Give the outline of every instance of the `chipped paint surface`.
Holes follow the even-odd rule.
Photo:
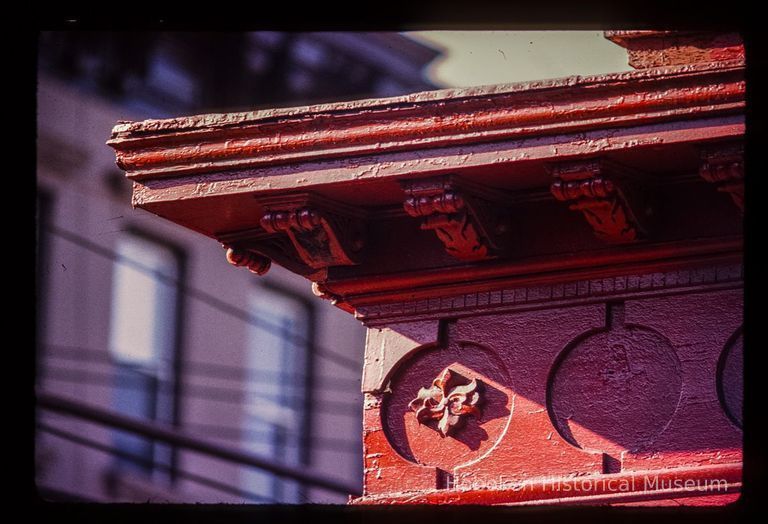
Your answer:
[[[232,240],[255,253],[270,249],[269,257],[291,268],[293,248],[261,223],[270,202],[311,194],[352,210],[361,234],[354,264],[318,263],[308,277],[339,307],[354,314],[369,327],[363,366],[363,444],[364,496],[351,503],[392,504],[542,504],[585,503],[628,504],[696,499],[700,504],[728,500],[740,490],[742,452],[740,363],[743,285],[741,223],[730,197],[739,193],[742,170],[731,169],[725,196],[700,177],[701,149],[738,145],[744,134],[744,61],[736,52],[710,53],[667,43],[638,60],[727,57],[728,61],[680,65],[586,78],[578,77],[481,88],[437,91],[387,99],[118,124],[109,143],[134,184],[133,204],[210,236]],[[455,260],[444,249],[466,229],[454,192],[414,194],[415,181],[425,186],[445,174],[461,179],[479,195],[502,195],[472,209],[484,243],[507,246],[487,260]],[[417,412],[442,406],[435,396],[419,395],[446,368],[479,391],[473,415],[445,432]],[[686,492],[664,485],[619,493],[598,483],[610,479],[631,483],[648,472],[667,481],[726,479],[726,493]],[[622,225],[628,216],[644,220],[623,246],[607,245],[604,224]],[[415,208],[427,209],[438,238],[412,219]],[[615,38],[668,38],[666,32],[623,33]],[[584,165],[619,165],[623,168],[589,171]],[[340,235],[355,228],[339,223],[331,231]],[[409,406],[415,397],[424,402],[415,413]]]
[[[713,64],[680,65],[653,70],[631,71],[605,75],[581,76],[516,83],[455,89],[437,90],[381,99],[368,99],[346,102],[287,108],[231,113],[208,114],[159,120],[147,120],[140,122],[122,122],[115,126],[113,132],[113,137],[127,137],[134,135],[206,128],[240,127],[252,123],[268,121],[278,118],[295,117],[304,118],[322,116],[344,111],[355,111],[362,112],[371,117],[390,107],[400,107],[408,104],[429,103],[455,99],[467,99],[478,97],[579,86],[585,88],[608,83],[634,83],[662,76],[702,73],[712,70],[722,69],[722,64]]]
[[[143,179],[248,167],[304,163],[327,159],[383,153],[516,138],[533,135],[572,132],[585,128],[626,126],[634,123],[675,119],[743,108],[745,87],[739,62],[716,68],[682,68],[596,77],[586,81],[580,78],[517,85],[507,88],[438,91],[427,95],[260,112],[202,116],[117,125],[109,144],[117,150],[117,162],[131,178]],[[458,166],[471,160],[470,155],[459,155],[453,160]],[[352,178],[374,176],[369,166]],[[377,110],[362,109],[372,104]]]
[[[672,145],[701,140],[725,139],[743,136],[745,128],[743,116],[701,120],[694,123],[667,126],[655,125],[642,126],[632,129],[635,138],[614,138],[611,130],[592,131],[573,141],[570,136],[558,139],[556,145],[550,144],[556,138],[542,137],[488,144],[483,143],[473,146],[471,156],[466,153],[467,145],[455,151],[451,148],[441,148],[437,158],[422,151],[408,152],[395,152],[352,160],[345,158],[310,162],[299,165],[280,165],[257,167],[242,170],[234,169],[202,175],[163,177],[141,180],[141,185],[136,186],[135,201],[140,204],[199,198],[204,195],[217,196],[232,194],[275,191],[295,188],[297,175],[305,179],[304,187],[318,188],[364,180],[371,182],[388,178],[441,173],[450,168],[459,169],[454,157],[464,157],[462,168],[505,165],[511,167],[519,162],[548,161],[559,158],[577,157],[598,152],[611,152],[662,145]],[[215,187],[215,191],[206,192],[198,186],[201,180],[207,181],[205,188]]]

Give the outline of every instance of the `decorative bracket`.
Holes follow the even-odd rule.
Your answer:
[[[339,301],[339,297],[328,290],[324,283],[318,282],[312,282],[311,289],[314,295],[325,300],[329,300],[331,304],[336,305]]]
[[[259,222],[264,231],[271,234],[283,234],[288,237],[300,258],[309,267],[315,269],[356,264],[355,255],[363,246],[363,222],[359,212],[347,206],[309,193],[268,198],[258,200],[265,210]]]
[[[600,159],[594,160],[561,163],[550,166],[550,170],[555,179],[550,188],[551,192],[558,201],[572,202],[570,209],[582,212],[598,238],[613,243],[625,243],[637,241],[645,234],[638,218],[637,191],[625,177],[620,181],[619,167]]]
[[[352,265],[356,263],[357,255],[363,245],[365,221],[362,213],[355,208],[314,194],[303,193],[260,198],[261,213],[257,215],[259,227],[218,234],[217,239],[228,248],[227,261],[237,266],[245,266],[258,274],[264,274],[269,266],[267,262],[271,259],[293,272],[318,280],[325,278],[324,270],[331,266]]]
[[[478,388],[480,383],[477,379],[473,379],[467,383],[458,383],[461,376],[449,368],[445,368],[433,382],[431,388],[421,388],[417,397],[409,403],[409,408],[416,413],[416,418],[420,424],[424,424],[431,420],[438,420],[438,430],[442,437],[446,437],[465,422],[467,414],[480,418],[481,412],[478,406],[481,400]]]
[[[402,186],[406,194],[404,209],[409,216],[423,219],[421,229],[434,230],[449,254],[461,260],[473,261],[491,258],[503,249],[506,239],[503,234],[508,230],[507,217],[501,205],[504,196],[491,189],[461,180],[453,175],[402,182]]]
[[[269,258],[249,250],[237,248],[227,247],[226,258],[229,263],[235,266],[242,267],[246,267],[252,272],[260,276],[267,273],[271,266],[271,261]]]
[[[744,178],[743,145],[730,143],[710,146],[703,149],[701,155],[700,176],[708,182],[715,184],[718,191],[728,193],[743,215],[744,208]]]

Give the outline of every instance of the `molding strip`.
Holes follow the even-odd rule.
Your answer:
[[[376,305],[360,306],[356,308],[356,316],[368,325],[406,320],[418,320],[456,316],[488,310],[510,310],[571,305],[596,299],[603,300],[610,297],[627,297],[660,292],[680,292],[740,287],[743,281],[743,263],[725,263],[698,268],[670,270],[663,272],[636,273],[597,279],[584,279],[552,284],[515,287],[412,301],[406,301]]]

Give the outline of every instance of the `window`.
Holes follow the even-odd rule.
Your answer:
[[[175,375],[176,351],[178,327],[178,290],[176,282],[180,273],[179,258],[173,250],[164,245],[133,233],[126,233],[119,238],[116,247],[118,256],[113,269],[111,325],[109,349],[116,369],[113,396],[113,405],[115,410],[126,415],[172,424],[176,414]],[[152,462],[172,465],[174,454],[171,447],[127,432],[115,432],[115,445],[122,451],[141,457],[144,462],[118,458],[118,467],[165,477],[164,471],[153,472]]]
[[[297,296],[272,287],[260,286],[251,299],[251,309],[260,323],[251,326],[247,352],[247,368],[252,370],[247,383],[248,390],[243,436],[243,448],[284,463],[295,465],[307,464],[309,457],[308,441],[310,414],[306,404],[311,383],[311,340],[313,336],[312,305]],[[242,480],[244,488],[284,503],[300,502],[304,500],[301,486],[296,482],[274,476],[266,472],[245,469]]]

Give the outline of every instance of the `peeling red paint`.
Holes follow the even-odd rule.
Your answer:
[[[419,149],[427,145],[435,147],[482,141],[517,138],[522,136],[570,132],[586,129],[668,120],[675,115],[717,111],[731,111],[743,107],[745,86],[739,66],[692,72],[688,69],[659,71],[654,79],[635,73],[645,81],[639,84],[629,75],[607,75],[571,84],[562,82],[542,89],[525,89],[525,84],[506,93],[494,91],[486,95],[450,92],[450,98],[424,101],[404,108],[398,98],[382,104],[380,119],[371,119],[369,114],[341,104],[333,113],[297,115],[276,113],[272,118],[251,118],[239,128],[219,127],[216,114],[199,118],[203,125],[192,130],[177,126],[177,120],[152,121],[144,126],[116,127],[109,144],[117,150],[118,163],[134,179],[210,171],[215,169],[271,165],[356,155]]]
[[[313,281],[315,293],[364,322],[369,329],[363,366],[364,495],[353,504],[723,504],[734,500],[741,486],[741,451],[744,163],[743,148],[745,93],[743,48],[737,35],[616,30],[607,36],[629,49],[635,72],[459,90],[445,90],[389,99],[118,124],[109,142],[134,185],[133,204],[220,241],[230,248],[230,261],[262,272],[271,260]],[[412,410],[415,397],[422,413],[440,399],[421,392],[447,369],[478,389],[469,417],[442,427]],[[628,490],[605,487],[609,481],[630,483]],[[649,488],[636,482],[650,476],[661,480]],[[701,484],[721,480],[718,490]]]

